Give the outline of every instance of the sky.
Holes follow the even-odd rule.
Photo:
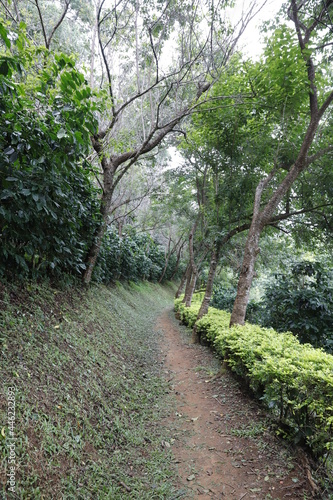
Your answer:
[[[281,7],[283,0],[267,0],[266,3],[257,15],[249,24],[241,38],[238,48],[244,47],[243,52],[247,55],[258,59],[263,49],[263,45],[260,41],[260,26],[263,22],[274,18]],[[249,0],[237,0],[231,18],[237,21],[241,14],[242,10],[246,10],[247,5],[249,4]]]

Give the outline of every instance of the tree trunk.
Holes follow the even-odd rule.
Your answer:
[[[158,282],[160,285],[165,275],[168,265],[170,257],[172,253],[171,248],[171,236],[169,236],[169,239],[167,253],[165,257],[165,265],[159,280]]]
[[[195,288],[198,275],[198,269],[195,263],[194,256],[194,251],[193,244],[194,236],[196,229],[198,223],[199,217],[198,217],[193,225],[189,235],[189,247],[190,261],[189,265],[191,270],[191,274],[186,284],[185,294],[183,302],[185,302],[186,307],[190,307],[192,298]]]
[[[174,281],[173,280],[177,273],[179,266],[181,255],[182,249],[185,243],[184,241],[180,246],[177,253],[177,259],[175,268],[173,273],[171,277],[170,276],[170,281]],[[185,281],[184,282],[185,284]]]
[[[238,284],[237,293],[232,312],[230,322],[230,326],[237,324],[244,325],[249,296],[250,291],[255,270],[255,264],[257,256],[260,252],[259,245],[259,241],[262,228],[258,221],[254,221],[250,228],[245,247],[243,261]]]
[[[108,221],[114,187],[113,180],[114,176],[111,162],[106,169],[104,167],[104,191],[101,199],[100,210],[102,221],[95,231],[93,241],[87,253],[86,262],[86,268],[82,280],[85,285],[89,285],[92,275],[100,250],[105,232],[107,228]]]
[[[96,17],[94,21],[93,32],[92,30],[91,46],[91,50],[90,71],[90,86],[92,90],[94,86],[94,75],[95,57],[95,53],[96,39],[98,27],[97,24],[98,23],[97,19],[97,15],[100,5],[100,1],[98,1],[96,7]]]
[[[212,252],[209,271],[208,275],[206,288],[205,295],[198,314],[197,320],[203,317],[208,312],[208,308],[212,297],[214,280],[217,268],[219,256],[219,248],[217,249],[214,248]]]
[[[175,295],[175,298],[179,298],[182,292],[185,285],[185,283],[187,279],[188,274],[190,265],[188,263],[188,265],[182,276],[180,283],[180,284]]]
[[[198,274],[198,270],[196,269],[194,270],[192,270],[192,274],[191,279],[187,292],[187,294],[185,294],[185,303],[186,307],[190,307],[193,295],[193,294],[195,290]]]
[[[182,301],[184,303],[186,303],[186,298],[189,294],[190,292],[191,281],[192,277],[192,268],[190,263],[189,262],[189,266],[186,278],[186,282],[185,291],[184,297]]]
[[[103,222],[97,229],[94,235],[93,242],[90,248],[86,261],[86,267],[85,271],[83,275],[83,282],[86,286],[90,283],[92,276],[93,271],[98,257],[102,243],[106,228],[106,224]]]
[[[212,297],[214,280],[216,272],[218,262],[219,254],[219,248],[214,248],[212,252],[209,271],[208,275],[207,282],[204,299],[203,300],[197,317],[197,321],[206,314],[207,314],[209,305]],[[196,323],[193,328],[192,335],[192,343],[200,343],[200,338],[198,333]]]

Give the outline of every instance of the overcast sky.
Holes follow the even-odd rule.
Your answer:
[[[239,48],[244,47],[243,52],[250,56],[258,58],[263,49],[263,45],[260,42],[260,35],[259,30],[261,23],[274,18],[281,7],[283,0],[267,0],[267,2],[258,14],[250,23],[240,41]],[[236,20],[240,17],[242,10],[245,10],[249,2],[246,0],[237,0],[234,9],[234,13],[232,17]]]

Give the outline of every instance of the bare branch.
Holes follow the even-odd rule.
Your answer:
[[[70,0],[65,0],[65,6],[63,11],[58,21],[53,28],[48,38],[47,36],[45,26],[38,0],[35,0],[35,4],[37,8],[40,21],[41,25],[46,48],[49,49],[51,41],[57,29],[58,29],[66,15],[70,4]]]
[[[321,150],[307,158],[306,163],[306,167],[318,159],[319,159],[329,152],[333,151],[333,145],[331,145]]]
[[[46,48],[48,49],[48,41],[46,33],[43,19],[41,11],[39,5],[38,0],[35,0],[35,2],[38,12],[42,29],[44,39]]]
[[[47,48],[49,48],[51,41],[57,29],[58,29],[66,15],[70,4],[70,0],[65,0],[65,6],[64,10],[61,15],[58,22],[56,24],[52,30],[49,36],[48,41]],[[37,3],[37,0],[36,1]]]

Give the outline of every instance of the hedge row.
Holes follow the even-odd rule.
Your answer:
[[[230,313],[209,307],[208,314],[197,322],[198,333],[211,343],[221,358],[225,359],[233,371],[246,380],[252,390],[278,418],[286,438],[291,436],[294,441],[308,445],[316,457],[326,456],[333,447],[332,437],[333,417],[333,356],[326,353],[307,344],[300,344],[297,338],[289,332],[279,334],[274,330],[247,323],[243,326],[229,327]],[[175,308],[183,322],[193,328],[202,297],[197,293],[190,308],[186,308],[179,298],[175,300]]]

